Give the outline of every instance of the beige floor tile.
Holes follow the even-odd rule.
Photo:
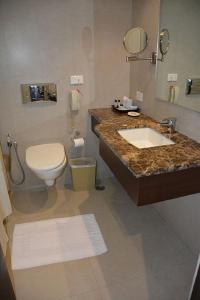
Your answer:
[[[113,284],[122,284],[127,281],[132,280],[139,276],[145,276],[146,270],[145,261],[144,263],[143,259],[134,247],[127,248],[125,251],[122,251],[122,246],[113,250],[107,253],[102,255],[91,259],[95,274],[97,282],[98,282],[98,286],[103,287],[109,286]]]
[[[9,218],[8,229],[11,237],[14,224],[59,217],[71,216],[79,214],[94,213],[109,251],[99,256],[76,261],[68,262],[13,272],[17,295],[17,300],[119,300],[173,300],[186,300],[194,269],[195,258],[178,238],[163,221],[151,206],[139,208],[135,206],[115,179],[105,181],[106,190],[102,191],[76,192],[59,186],[46,190],[20,191],[16,192],[12,200],[15,208],[13,215]]]
[[[73,297],[72,296],[72,300],[104,300],[103,298],[103,294],[101,289],[97,289],[99,290],[91,291],[86,293],[82,293]]]
[[[103,300],[150,300],[154,300],[155,299],[149,297],[149,289],[148,284],[145,279],[144,277],[142,281],[140,281],[137,279],[130,281],[126,282],[125,280],[123,284],[113,284],[107,287],[103,288],[102,288],[101,292]]]
[[[83,259],[79,260],[70,262],[64,264],[65,268],[65,277],[66,275],[70,295],[73,296],[83,293],[86,293],[91,291],[97,289],[98,285],[94,274],[93,267],[90,261],[90,259]]]
[[[104,212],[107,208],[107,207],[105,199],[103,192],[98,192],[95,190],[93,190],[89,192],[72,192],[69,202],[69,206],[78,214],[83,214],[92,213],[97,214],[101,212]]]
[[[14,208],[14,213],[10,219],[10,221],[17,222],[35,221],[36,220],[56,217],[69,216],[75,214],[68,204],[68,191],[64,189],[58,189],[53,187],[48,190],[18,191],[13,197],[12,201]]]
[[[13,197],[12,198],[13,205],[16,213],[27,214],[37,213],[40,212],[45,211],[55,205],[57,197],[57,192],[55,188],[51,188],[51,196],[49,196],[49,193],[47,189],[43,188],[39,189],[29,190],[20,190],[15,192]]]
[[[172,265],[168,266],[168,268],[164,268],[163,272],[158,272],[155,276],[156,285],[160,287],[160,295],[159,293],[160,298],[155,298],[155,300],[163,299],[164,300],[176,299],[177,300],[188,300],[189,293],[195,268],[190,263],[185,263],[187,264],[175,266],[177,265],[172,266]],[[152,291],[154,291],[156,287],[152,286]]]
[[[17,296],[17,300],[56,300],[61,300],[70,299],[70,290],[69,286],[68,277],[66,274],[66,270],[63,264],[53,264],[48,266],[47,266],[28,269],[24,270],[14,271],[14,279]]]
[[[159,280],[153,276],[146,275],[136,278],[133,280],[128,281],[124,281],[123,284],[112,284],[108,286],[101,289],[101,295],[104,300],[123,300],[121,299],[130,300],[170,300],[174,299],[179,300],[187,300],[189,292],[188,288],[181,284],[181,280],[177,278],[172,279],[170,284]]]

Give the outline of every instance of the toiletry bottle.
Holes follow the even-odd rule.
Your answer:
[[[114,102],[114,107],[117,108],[118,102],[117,104],[117,99],[115,99]]]

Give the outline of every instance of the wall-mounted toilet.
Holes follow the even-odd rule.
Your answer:
[[[32,146],[27,148],[26,151],[26,162],[28,166],[40,179],[44,180],[47,186],[52,186],[54,183],[56,178],[60,176],[65,167],[67,163],[67,158],[65,152],[64,146],[62,144],[58,143],[52,143],[50,144],[44,144]]]

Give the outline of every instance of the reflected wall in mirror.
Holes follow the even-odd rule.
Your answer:
[[[124,37],[123,43],[125,48],[127,52],[133,55],[141,53],[146,47],[147,45],[147,35],[145,31],[141,28],[139,27],[135,27],[137,28],[133,28],[127,31]]]
[[[163,63],[158,61],[157,66],[156,97],[160,99],[166,101],[200,112],[200,90],[196,92],[188,94],[186,86],[188,79],[200,79],[200,19],[199,15],[200,9],[200,0],[161,0],[160,17],[160,24],[159,33],[163,28],[167,28],[170,33],[170,47]],[[196,88],[196,84],[192,87]],[[197,82],[193,80],[194,83]]]

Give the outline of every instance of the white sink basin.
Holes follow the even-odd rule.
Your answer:
[[[118,132],[128,143],[133,145],[137,147],[138,148],[148,148],[152,147],[168,145],[175,144],[174,142],[164,136],[153,129],[149,128],[136,128],[132,129],[124,129],[118,130]]]

